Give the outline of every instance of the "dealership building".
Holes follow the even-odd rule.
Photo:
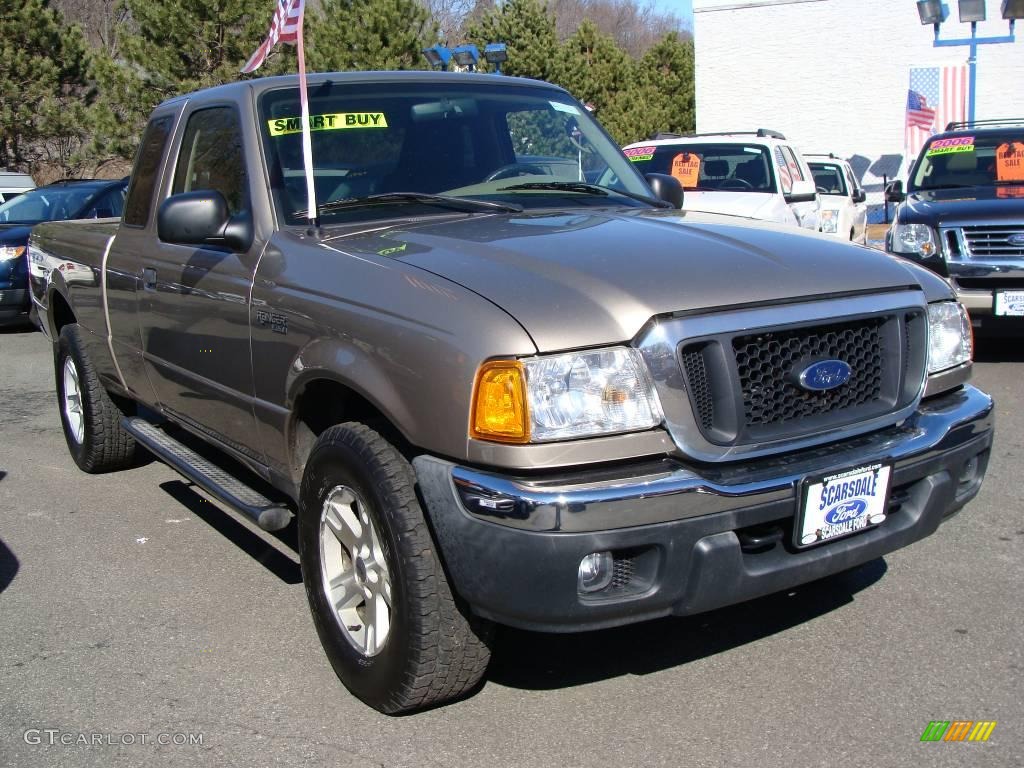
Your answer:
[[[915,0],[694,0],[697,130],[703,132],[768,128],[781,131],[805,153],[831,153],[849,160],[868,193],[872,221],[882,220],[882,180],[906,173],[905,124],[911,69],[964,67],[970,54],[970,45],[934,45],[934,26],[922,23]],[[1014,42],[977,45],[976,119],[1024,118],[1024,24],[1022,20]],[[976,24],[977,37],[1007,40],[1009,23],[1000,14],[1006,0],[977,0],[964,6],[985,10],[987,19]],[[958,0],[948,0],[943,4],[946,17],[939,29],[940,41],[970,40],[972,24],[960,22]]]

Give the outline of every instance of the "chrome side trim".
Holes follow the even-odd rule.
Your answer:
[[[994,414],[992,398],[971,386],[922,403],[918,411],[905,424],[833,446],[828,446],[796,456],[789,454],[759,461],[698,470],[667,459],[605,470],[589,470],[545,479],[515,478],[460,466],[431,457],[416,458],[445,465],[450,475],[453,498],[468,515],[497,524],[530,531],[575,532],[608,530],[681,520],[783,500],[795,500],[797,482],[807,475],[882,461],[893,461],[897,471],[990,435]]]
[[[116,235],[112,235],[107,241],[101,260],[100,271],[101,298],[103,306],[103,312],[106,329],[106,340],[108,348],[120,385],[125,391],[129,391],[114,350],[112,329],[108,302],[107,269],[108,258]]]
[[[900,291],[889,293],[759,308],[655,321],[639,336],[635,344],[645,359],[663,408],[666,426],[678,449],[678,455],[705,462],[744,459],[799,449],[846,438],[896,424],[911,415],[921,396],[899,411],[853,425],[831,429],[797,439],[785,439],[740,446],[715,445],[706,439],[699,428],[686,391],[676,351],[679,345],[687,340],[729,332],[748,332],[764,328],[842,321],[846,318],[903,311],[926,311],[926,297],[920,291]],[[923,391],[924,383],[922,379],[919,389]]]

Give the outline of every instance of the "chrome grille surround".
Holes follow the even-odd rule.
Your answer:
[[[927,337],[926,301],[922,292],[905,290],[871,295],[655,319],[641,332],[635,344],[646,360],[665,414],[665,424],[680,454],[695,460],[712,462],[745,459],[813,446],[861,434],[901,422],[915,410],[922,395],[926,374]],[[748,429],[733,412],[733,423],[723,422],[719,414],[730,409],[706,405],[707,395],[701,392],[699,400],[704,406],[692,404],[682,352],[700,343],[731,343],[732,339],[764,333],[785,332],[795,328],[831,325],[883,317],[896,318],[890,330],[896,368],[889,383],[890,403],[853,413],[850,422],[831,419],[798,419],[798,429],[787,424]],[[919,318],[924,325],[924,343],[908,344],[909,323],[898,318]],[[709,376],[729,376],[739,396],[735,356],[724,364],[732,369],[709,370]],[[711,419],[717,420],[709,430],[707,425]]]
[[[999,264],[1024,262],[1024,244],[1010,243],[1011,238],[1024,237],[1024,225],[1013,222],[985,221],[942,225],[940,231],[940,237],[942,248],[948,262],[959,263],[988,263]]]

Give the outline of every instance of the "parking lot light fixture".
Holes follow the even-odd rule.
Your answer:
[[[436,44],[423,50],[423,54],[432,68],[438,68],[445,72],[452,57],[452,53],[446,47],[439,44]]]
[[[941,0],[919,0],[917,3],[917,8],[922,25],[926,25],[931,24],[938,25],[944,20],[943,7]]]
[[[1024,0],[1003,0],[1001,8],[1001,14],[1003,19],[1012,21],[1016,19],[1024,19]]]
[[[959,18],[961,23],[972,22],[981,22],[986,20],[986,13],[985,0],[958,0],[959,12]]]
[[[479,51],[474,44],[465,44],[457,47],[452,51],[452,57],[458,66],[463,68],[470,72],[475,71],[475,69],[480,57]]]
[[[487,62],[495,66],[497,74],[501,74],[501,64],[508,60],[507,47],[505,43],[490,43],[485,46],[484,52],[484,56]]]

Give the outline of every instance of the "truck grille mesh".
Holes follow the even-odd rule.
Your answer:
[[[736,337],[733,344],[743,403],[745,421],[748,426],[777,424],[869,403],[880,396],[882,383],[882,346],[878,335],[882,320],[874,320]],[[807,391],[798,385],[795,375],[803,362],[810,363],[825,359],[839,359],[849,364],[853,372],[849,381],[835,389],[822,392]]]
[[[691,399],[699,422],[704,430],[709,430],[713,425],[714,414],[712,393],[703,356],[699,348],[692,348],[682,353],[682,362],[686,373]]]

